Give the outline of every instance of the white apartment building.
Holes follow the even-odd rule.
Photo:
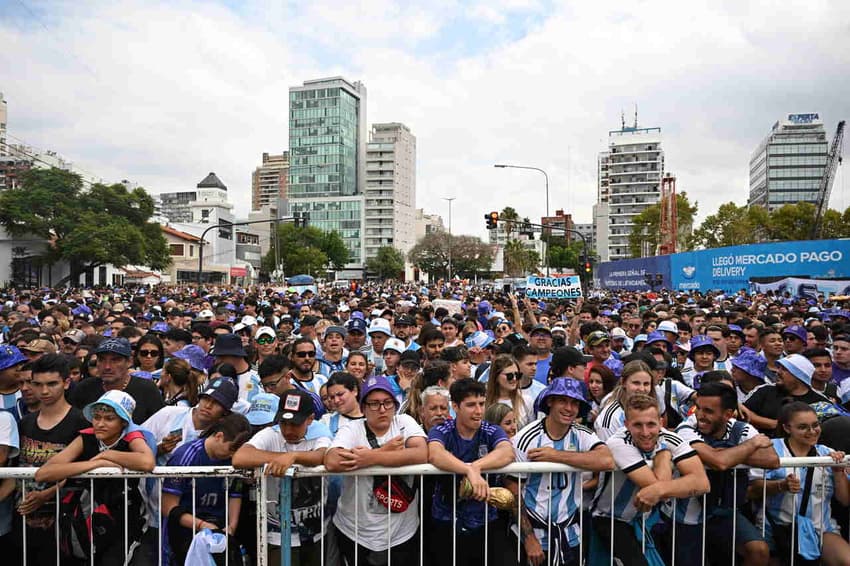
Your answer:
[[[416,139],[408,127],[400,123],[382,123],[372,125],[366,151],[365,218],[365,243],[366,259],[375,257],[380,247],[389,245],[394,247],[406,255],[415,243],[416,197]]]
[[[664,155],[661,145],[661,128],[640,128],[623,126],[620,130],[609,131],[608,150],[600,152],[598,160],[598,200],[594,208],[594,222],[596,226],[596,248],[600,262],[631,258],[628,244],[633,218],[650,206],[660,201],[660,181],[664,166]]]
[[[262,153],[262,166],[256,168],[252,175],[252,211],[260,211],[262,207],[271,205],[276,207],[280,199],[285,198],[289,171],[289,152],[285,151],[280,154]]]

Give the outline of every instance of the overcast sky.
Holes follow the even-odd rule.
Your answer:
[[[636,104],[640,127],[662,127],[667,169],[678,176],[677,187],[699,203],[699,218],[711,213],[724,201],[746,202],[749,156],[777,119],[788,113],[820,112],[831,139],[838,120],[850,116],[850,2],[840,1],[549,2],[544,0],[409,1],[207,2],[54,2],[31,0],[0,0],[0,88],[9,104],[9,134],[37,147],[57,151],[85,170],[108,180],[131,179],[155,193],[191,189],[211,170],[227,185],[238,214],[248,213],[251,175],[263,152],[278,153],[288,148],[287,88],[313,78],[340,75],[368,86],[368,122],[398,121],[409,125],[418,142],[417,206],[447,216],[445,197],[453,196],[453,232],[484,235],[484,213],[511,205],[523,215],[539,218],[545,207],[542,175],[492,168],[497,161],[541,167],[550,173],[550,209],[565,208],[578,222],[589,222],[596,197],[596,155],[605,147],[608,131],[619,128],[621,109],[631,125]],[[831,206],[850,207],[843,171],[839,170]]]

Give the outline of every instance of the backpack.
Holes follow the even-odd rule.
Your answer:
[[[748,469],[732,469],[727,471],[705,470],[712,488],[706,498],[707,515],[711,515],[713,511],[720,509],[732,509],[734,505],[742,512],[745,508],[746,494],[748,483]],[[719,440],[709,437],[704,437],[706,444],[714,448],[723,449],[734,447],[739,445],[747,424],[742,421],[736,421],[727,439]]]

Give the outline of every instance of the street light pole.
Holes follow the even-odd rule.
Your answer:
[[[531,170],[540,172],[544,175],[545,185],[546,218],[549,218],[549,177],[545,170],[537,167],[517,165],[505,164],[495,164],[494,167],[499,168],[509,168]],[[544,239],[544,258],[547,278],[550,274],[548,251],[548,242]]]
[[[456,197],[442,197],[442,200],[448,201],[449,206],[448,223],[449,232],[448,247],[448,277],[449,285],[451,285],[452,267],[452,201],[456,199]]]

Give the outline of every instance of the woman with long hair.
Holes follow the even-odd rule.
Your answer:
[[[351,351],[346,362],[346,372],[353,376],[361,383],[371,374],[370,367],[370,363],[365,353],[358,351]]]
[[[158,384],[163,394],[165,406],[186,406],[191,407],[197,405],[200,386],[206,375],[192,368],[188,361],[178,358],[170,358],[163,367]]]
[[[327,382],[328,403],[333,412],[323,415],[322,420],[330,429],[334,437],[342,425],[352,420],[363,418],[363,414],[358,400],[359,396],[360,382],[356,377],[347,372],[334,372]]]
[[[823,563],[828,565],[847,564],[850,560],[850,544],[842,538],[836,521],[832,518],[831,501],[833,497],[844,506],[850,504],[850,489],[844,464],[836,467],[780,468],[772,470],[751,469],[748,495],[751,500],[759,500],[766,492],[766,519],[770,525],[781,562],[805,565]],[[777,429],[778,438],[773,439],[773,446],[780,458],[787,457],[828,456],[837,464],[844,460],[845,454],[818,443],[822,429],[817,414],[810,405],[799,401],[792,401],[780,410]],[[812,532],[810,537],[794,536],[794,527],[799,534],[801,526],[813,528],[801,530]],[[791,557],[791,541],[795,539],[795,556]]]
[[[522,428],[528,421],[529,415],[527,415],[521,392],[519,388],[519,383],[521,376],[516,359],[508,354],[503,354],[496,357],[490,367],[489,377],[486,391],[485,406],[488,407],[496,403],[502,403],[511,407],[515,414],[518,428]]]
[[[484,416],[484,420],[490,423],[501,427],[505,432],[509,438],[513,438],[516,434],[518,429],[514,412],[511,407],[503,403],[496,403],[486,408]]]
[[[592,408],[591,413],[591,420],[596,416],[606,396],[612,392],[617,384],[617,378],[611,369],[601,364],[597,364],[590,369],[587,384],[590,396],[589,400]]]
[[[604,442],[625,424],[624,406],[628,398],[636,393],[653,394],[653,377],[652,370],[644,361],[634,360],[625,364],[619,384],[614,389],[600,408],[597,416],[594,420],[594,428],[597,435]]]
[[[133,368],[137,371],[141,371],[153,373],[163,367],[164,359],[164,347],[162,341],[157,337],[150,334],[146,334],[140,338],[136,345],[135,351],[133,357]]]

